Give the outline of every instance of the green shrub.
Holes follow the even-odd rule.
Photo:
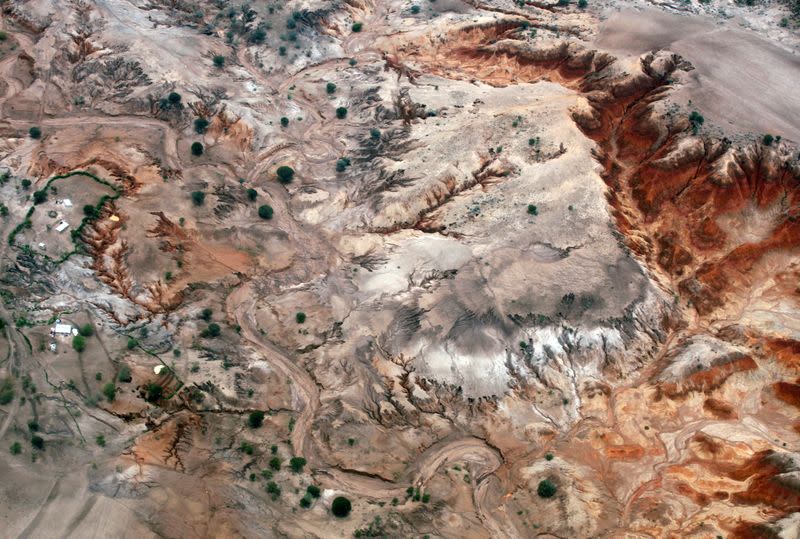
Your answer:
[[[290,183],[294,177],[295,171],[291,167],[283,165],[277,168],[276,173],[278,178],[281,183],[286,184]]]
[[[224,67],[225,63],[225,57],[221,55],[215,55],[213,58],[213,62],[216,67],[220,68]]]
[[[116,387],[113,382],[109,382],[103,386],[102,391],[108,402],[114,401],[116,394]]]
[[[12,455],[17,455],[21,453],[22,449],[20,442],[16,441],[12,443],[10,447],[10,451]]]
[[[552,461],[554,457],[554,455],[550,453],[546,453],[548,454],[545,454],[545,459],[548,461]]]
[[[540,497],[544,498],[548,498],[552,497],[556,494],[557,490],[556,486],[549,480],[546,479],[539,482],[537,489],[537,493]]]
[[[181,99],[182,99],[181,95],[176,92],[172,92],[168,95],[167,99],[170,104],[175,105],[181,103]]]
[[[285,128],[286,127],[289,125],[289,121],[288,117],[282,117],[281,116],[280,121],[281,126]]]
[[[28,132],[31,139],[37,139],[41,138],[42,132],[40,128],[35,126],[30,128]]]
[[[0,31],[0,41],[6,41],[8,36],[7,37],[7,33],[4,31]]]
[[[328,82],[326,85],[326,91],[328,94],[332,94],[336,92],[337,86],[332,82]]]
[[[248,455],[253,455],[255,450],[254,446],[248,442],[242,440],[239,450]]]
[[[24,190],[28,190],[32,183],[30,179],[29,179],[26,178],[21,180],[21,185]]]
[[[136,339],[132,338],[128,338],[127,343],[126,345],[128,350],[132,350],[138,346],[138,342]]]
[[[580,9],[585,9],[588,5],[588,4],[587,0],[578,0],[578,4],[577,4]]]
[[[246,190],[247,196],[250,201],[255,201],[257,198],[258,194],[256,190],[252,188],[250,188]]]
[[[85,337],[89,337],[94,334],[94,330],[93,326],[89,323],[85,324],[79,328],[79,334]]]
[[[35,420],[29,420],[27,424],[28,428],[30,432],[38,432],[40,427],[38,422]]]
[[[267,220],[272,219],[274,212],[273,208],[269,205],[261,205],[258,209],[258,215],[263,219]]]
[[[266,492],[269,493],[273,501],[280,497],[281,493],[281,488],[273,481],[269,481],[266,486]]]
[[[351,27],[352,31],[357,33],[361,31],[363,28],[363,24],[360,22],[355,22]]]
[[[96,440],[97,445],[101,447],[105,447],[106,443],[106,441],[103,435],[98,435],[95,440]]]
[[[221,329],[219,325],[215,323],[211,323],[201,334],[202,337],[210,338],[214,338],[218,337],[221,333]]]
[[[696,111],[692,111],[689,116],[689,120],[693,133],[696,134],[699,130],[699,128],[703,125],[704,121],[704,117],[700,113]]]
[[[538,209],[536,205],[530,204],[527,207],[527,213],[534,216],[538,215]]]
[[[315,485],[308,485],[307,489],[306,490],[307,494],[314,498],[319,498],[321,494],[321,491],[319,487]]]
[[[310,507],[312,502],[311,498],[307,495],[300,499],[299,505],[303,508],[308,508]]]
[[[338,159],[336,163],[336,167],[335,167],[337,172],[344,172],[351,164],[351,162],[349,158],[345,157]]]
[[[194,142],[191,146],[191,151],[192,155],[197,156],[201,156],[204,152],[204,148],[201,142]]]
[[[376,128],[372,128],[370,131],[370,137],[371,139],[376,141],[380,139],[381,134],[380,130]]]
[[[263,422],[265,415],[263,411],[254,411],[249,414],[248,419],[248,424],[250,428],[255,429],[260,428],[263,424]]]
[[[345,107],[338,107],[335,112],[336,112],[336,117],[340,119],[342,119],[346,118],[348,111],[349,110]]]
[[[73,337],[72,344],[73,349],[80,353],[84,351],[86,347],[86,338],[79,334]]]
[[[773,143],[774,139],[774,137],[770,134],[766,134],[765,136],[764,134],[762,141],[764,145],[769,146]]]
[[[305,458],[296,456],[290,459],[290,466],[291,470],[295,473],[301,473],[304,467],[307,462]]]
[[[411,9],[411,13],[414,14],[418,14],[420,11],[420,6],[415,4],[416,5],[412,5]]]
[[[346,497],[340,496],[334,499],[331,506],[331,510],[334,515],[339,518],[344,518],[348,516],[351,510],[351,503]]]
[[[197,134],[204,134],[206,131],[210,123],[206,118],[196,118],[194,121],[194,129]]]
[[[306,321],[307,315],[303,312],[297,312],[295,316],[295,319],[298,324],[302,324]]]
[[[206,307],[201,311],[200,318],[206,322],[210,322],[212,318],[213,314],[213,310],[210,308]]]
[[[205,198],[205,193],[201,191],[195,191],[191,193],[191,198],[193,202],[196,206],[200,206],[203,205]]]

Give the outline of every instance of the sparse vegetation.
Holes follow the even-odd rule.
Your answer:
[[[7,377],[0,381],[0,405],[4,405],[8,404],[13,401],[15,393],[13,381],[11,377]]]
[[[126,383],[130,383],[132,380],[132,376],[130,368],[126,365],[123,365],[120,369],[117,378],[121,382]]]
[[[246,441],[242,441],[240,445],[239,450],[245,454],[249,455],[253,455],[255,451],[255,447],[250,443]]]
[[[198,142],[194,142],[191,146],[191,151],[192,155],[197,156],[201,156],[204,152],[204,148],[202,143]]]
[[[351,510],[351,502],[346,497],[340,496],[334,499],[331,506],[331,510],[334,515],[339,518],[345,518],[350,514]]]

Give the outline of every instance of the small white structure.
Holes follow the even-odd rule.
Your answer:
[[[67,229],[69,225],[66,221],[62,220],[58,224],[55,228],[56,231],[60,233]]]
[[[68,336],[73,335],[73,328],[71,324],[57,323],[53,329],[53,334],[60,336]],[[77,330],[74,331],[77,333]]]
[[[154,373],[158,375],[159,374],[160,374],[165,367],[163,366],[165,365],[155,365],[153,369]]]
[[[38,248],[43,251],[46,250],[46,244],[42,242],[41,242],[39,243],[38,244]]]
[[[68,208],[74,207],[72,202],[71,199],[65,198],[67,199],[63,199],[63,205]]]
[[[52,352],[56,352],[57,350],[57,344],[54,340],[53,342],[50,342],[49,347],[50,351]]]

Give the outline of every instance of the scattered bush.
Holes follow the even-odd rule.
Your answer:
[[[312,502],[311,498],[307,495],[300,499],[299,505],[303,508],[308,508],[310,507]]]
[[[376,141],[380,139],[381,134],[380,130],[376,128],[372,128],[370,131],[370,137],[371,139]]]
[[[128,350],[132,350],[138,346],[138,342],[137,340],[133,338],[129,338],[126,345]]]
[[[20,442],[16,441],[12,443],[10,447],[10,451],[12,455],[17,455],[21,453],[22,449]]]
[[[295,316],[295,319],[298,324],[303,324],[306,320],[306,314],[303,312],[297,312]]]
[[[588,4],[587,0],[578,0],[578,4],[577,4],[580,9],[585,9],[588,5]]]
[[[355,22],[351,27],[352,31],[356,33],[360,32],[363,28],[363,24],[360,22]]]
[[[545,459],[548,461],[552,461],[554,457],[554,455],[550,453],[546,453],[548,454],[545,454]]]
[[[213,314],[213,310],[210,308],[206,307],[201,311],[200,318],[206,322],[210,322],[212,318]]]
[[[79,353],[83,352],[86,347],[86,338],[79,334],[73,337],[72,344],[73,349]]]
[[[700,113],[696,111],[692,111],[689,116],[689,119],[693,133],[696,134],[698,133],[699,129],[704,123],[704,117]]]
[[[176,92],[171,92],[170,94],[169,92],[167,99],[170,104],[175,105],[180,104],[182,99],[181,95]]]
[[[336,167],[335,167],[337,172],[344,172],[351,164],[351,163],[350,159],[346,157],[341,157],[343,158],[338,159],[336,163]]]
[[[29,420],[27,424],[28,428],[30,432],[38,432],[40,427],[37,421],[35,420]]]
[[[114,401],[116,394],[116,387],[113,382],[109,382],[103,386],[102,391],[108,402]]]
[[[307,494],[314,498],[319,498],[321,494],[321,491],[319,487],[315,485],[309,485],[306,490]]]
[[[342,119],[346,118],[348,111],[349,110],[345,107],[338,107],[336,110],[336,116],[338,119]]]
[[[339,518],[344,518],[348,516],[351,510],[351,503],[346,497],[340,496],[334,499],[331,506],[331,510],[334,515]]]
[[[290,183],[294,177],[295,171],[291,167],[283,165],[277,168],[276,173],[278,178],[281,183],[286,184]]]
[[[254,446],[251,443],[244,441],[242,442],[241,442],[239,450],[248,455],[253,455],[255,450]]]
[[[106,443],[106,441],[104,437],[104,435],[98,435],[95,440],[96,440],[97,445],[101,447],[105,447]]]
[[[327,94],[334,94],[337,88],[336,84],[332,83],[333,82],[328,82],[326,85],[326,90]]]
[[[35,126],[30,128],[28,132],[31,139],[37,139],[41,138],[42,132],[40,128]]]
[[[24,190],[28,190],[31,185],[31,180],[27,179],[22,179],[21,181],[21,185]]]
[[[38,190],[33,193],[33,200],[34,204],[40,204],[46,201],[47,199],[47,194],[45,190]]]
[[[205,118],[196,118],[194,121],[194,129],[197,134],[204,134],[211,123]]]
[[[527,213],[534,216],[538,215],[538,209],[536,205],[530,204],[527,207]]]
[[[80,327],[79,330],[80,335],[84,336],[85,337],[89,337],[93,335],[94,334],[94,330],[93,326],[89,323],[87,323]]]
[[[276,471],[279,471],[282,463],[281,460],[278,456],[275,456],[270,459],[269,463],[268,463],[270,468]]]
[[[557,490],[556,486],[549,480],[546,479],[539,482],[537,489],[537,493],[540,497],[544,498],[548,498],[552,497],[556,494]]]
[[[191,198],[193,202],[196,206],[200,206],[203,205],[205,198],[205,193],[201,191],[195,191],[191,193]]]
[[[263,411],[254,411],[249,414],[248,419],[248,424],[250,428],[255,429],[260,428],[263,424],[263,422],[265,415]]]
[[[411,13],[414,14],[418,14],[420,11],[420,6],[415,4],[416,5],[412,5],[411,9]]]
[[[201,142],[194,142],[191,146],[191,151],[192,155],[197,156],[201,156],[204,152],[204,148]]]
[[[252,188],[250,188],[246,190],[247,196],[250,201],[255,201],[257,198],[258,194],[256,190]]]
[[[286,127],[289,125],[289,121],[288,117],[282,117],[281,116],[280,121],[281,126],[285,128]]]
[[[770,134],[766,134],[765,136],[764,134],[762,141],[764,145],[769,146],[773,143],[774,139],[774,137]]]
[[[295,456],[290,459],[290,466],[291,470],[295,473],[301,473],[304,467],[307,462],[305,458]]]
[[[258,209],[258,215],[263,219],[267,220],[272,219],[274,212],[273,208],[269,205],[261,205]]]
[[[259,27],[250,33],[247,38],[250,43],[259,44],[263,43],[266,38],[266,32],[263,28]]]
[[[216,67],[220,68],[224,67],[225,63],[225,57],[221,55],[215,55],[213,58],[213,62]]]
[[[94,205],[88,204],[83,206],[83,212],[86,217],[91,218],[95,218],[97,215],[97,210]]]

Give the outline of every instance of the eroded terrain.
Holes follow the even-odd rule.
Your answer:
[[[800,194],[797,7],[790,4],[479,1],[331,1],[253,2],[133,0],[12,0],[2,3],[0,118],[2,245],[0,372],[0,522],[9,537],[800,537]]]

